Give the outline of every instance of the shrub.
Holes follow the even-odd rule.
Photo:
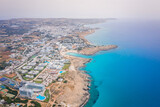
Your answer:
[[[41,104],[36,101],[32,101],[30,102],[36,106],[34,107],[41,107]]]
[[[54,103],[52,107],[55,107],[57,105],[55,104]]]
[[[64,83],[67,83],[67,80],[65,80]]]
[[[16,98],[14,101],[14,102],[19,103],[27,103],[29,101],[27,100],[21,100],[20,98]]]
[[[22,107],[27,107],[27,104],[26,104]]]
[[[44,101],[44,102],[48,102],[50,98],[49,90],[47,88],[44,94],[46,98]]]

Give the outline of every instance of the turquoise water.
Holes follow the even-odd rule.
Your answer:
[[[70,52],[68,53],[67,54],[67,55],[76,56],[77,57],[88,58],[92,58],[92,56],[88,56],[84,55],[71,52]]]
[[[38,95],[36,98],[42,101],[45,99],[45,96]]]
[[[63,71],[58,72],[61,73],[63,73]]]
[[[106,52],[104,51],[99,52],[95,55],[91,56],[92,61],[86,64],[86,67],[82,70],[86,70],[92,78],[91,87],[90,91],[91,97],[89,101],[86,105],[86,107],[145,107],[160,107],[160,21],[134,21],[136,22],[130,21],[124,21],[116,20],[114,21],[109,21],[103,24],[93,25],[96,26],[101,27],[101,29],[90,35],[86,37],[88,40],[94,44],[100,45],[111,44],[115,44],[119,46],[117,49],[111,50]],[[76,55],[82,57],[88,57],[86,56]]]
[[[43,62],[45,63],[49,63],[51,62],[45,61]]]

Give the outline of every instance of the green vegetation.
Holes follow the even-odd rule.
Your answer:
[[[15,77],[8,77],[4,75],[2,76],[10,79],[13,79]]]
[[[14,80],[19,79],[16,75],[15,77],[11,78]]]
[[[25,104],[29,101],[27,100],[22,100],[19,98],[14,99],[14,100],[10,98],[5,96],[6,97],[2,97],[2,99],[3,99],[8,103],[6,104],[17,103],[25,103]]]
[[[63,77],[68,71],[66,71],[62,73],[61,76]]]
[[[46,65],[42,71],[48,66]]]
[[[44,102],[48,102],[50,98],[49,90],[47,89],[46,89],[44,94],[46,98],[44,101]]]
[[[55,83],[57,81],[53,80],[52,83]]]
[[[6,104],[9,104],[13,103],[12,99],[10,99],[10,98],[5,96],[5,97],[2,98],[8,103]]]
[[[63,76],[59,76],[56,80],[58,81],[60,78],[64,79]]]
[[[19,77],[15,76],[11,79],[15,80],[18,79],[18,78]]]
[[[3,97],[0,93],[0,99],[4,99],[7,103],[7,104],[16,103],[25,103],[25,104],[29,101],[27,100],[21,100],[20,98],[16,98],[15,100],[16,95],[17,97],[18,92],[14,90],[13,90],[7,86],[5,86],[8,91],[7,93],[9,93],[15,95],[15,97],[11,98],[10,98],[6,96]]]
[[[18,92],[13,90],[6,86],[6,90],[7,88],[8,90],[7,94],[8,93],[15,95],[14,99],[17,95],[18,93]]]
[[[57,103],[59,102],[55,101],[56,104],[59,104]]]
[[[37,56],[35,55],[34,55],[30,58],[35,58]]]
[[[27,107],[27,104],[26,104],[22,107]]]
[[[48,88],[51,84],[53,83],[49,83]]]
[[[44,81],[40,81],[36,80],[33,82],[38,83],[42,83]]]
[[[69,81],[65,80],[64,83],[67,83]]]
[[[0,99],[3,99],[2,95],[0,93]]]
[[[0,70],[6,69],[4,68],[11,65],[9,64],[7,64],[6,61],[2,61],[4,62],[0,62]]]
[[[69,69],[70,63],[65,63],[62,69],[65,70]]]
[[[22,100],[19,98],[14,99],[14,102],[17,103],[26,103],[24,104],[28,103],[28,100]]]
[[[41,107],[41,104],[36,101],[31,101],[30,103],[34,104],[34,107]]]
[[[77,51],[78,49],[78,51],[82,50],[82,47],[78,47]]]

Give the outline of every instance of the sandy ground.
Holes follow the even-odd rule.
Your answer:
[[[117,46],[115,45],[107,45],[105,46],[97,46],[90,48],[85,48],[79,51],[80,54],[89,55],[95,54],[96,53],[100,51],[107,51],[108,50],[117,48]]]
[[[71,57],[72,56],[68,57],[71,61],[71,65],[68,72],[65,77],[65,79],[69,82],[66,84],[62,85],[63,89],[63,94],[59,96],[56,100],[57,100],[57,102],[62,104],[62,102],[71,107],[79,107],[79,105],[83,104],[83,102],[89,97],[88,90],[87,92],[88,86],[87,88],[88,84],[87,79],[88,76],[86,74],[82,73],[84,71],[79,71],[78,68],[84,66],[84,63],[88,62],[91,59],[85,59],[83,58]]]
[[[66,83],[62,83],[60,84],[58,89],[56,88],[53,89],[54,91],[59,92],[55,99],[57,103],[65,106],[74,107],[78,107],[84,103],[89,97],[88,88],[89,83],[88,82],[88,75],[87,75],[82,71],[79,70],[79,67],[85,66],[83,65],[89,61],[91,60],[89,59],[79,58],[71,56],[67,56],[68,59],[70,59],[71,63],[70,67],[66,75],[65,76],[65,80],[69,81]],[[55,97],[55,94],[52,95]]]

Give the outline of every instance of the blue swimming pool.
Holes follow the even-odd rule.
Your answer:
[[[9,85],[13,86],[16,85],[12,83]]]
[[[0,87],[3,89],[7,88],[6,87],[2,85]]]
[[[42,101],[45,99],[45,96],[38,95],[36,98]]]
[[[63,73],[63,71],[58,72],[61,73]]]
[[[51,62],[45,61],[43,62],[45,63],[49,63]]]

